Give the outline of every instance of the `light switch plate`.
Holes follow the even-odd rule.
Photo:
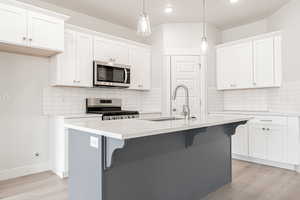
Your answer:
[[[91,136],[90,139],[90,146],[94,148],[98,149],[99,143],[99,139],[96,137]]]

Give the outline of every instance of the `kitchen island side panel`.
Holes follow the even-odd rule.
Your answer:
[[[103,172],[103,200],[198,200],[222,186],[231,182],[231,135],[226,134],[223,126],[208,127],[204,133],[200,129],[192,130],[169,134],[133,139],[127,141],[125,147],[116,151],[113,157],[112,166]],[[194,143],[187,148],[185,142],[186,138],[189,134],[197,134],[194,139]]]
[[[88,133],[70,129],[69,134],[69,177],[68,181],[69,189],[69,200],[102,200],[102,175],[103,171],[102,160],[102,136],[97,136]],[[93,147],[90,145],[90,141],[91,137],[92,137],[98,141],[98,148]]]

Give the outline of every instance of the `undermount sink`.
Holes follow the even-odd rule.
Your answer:
[[[179,117],[159,117],[161,118],[147,119],[149,121],[171,121],[178,120],[182,120],[185,118]]]

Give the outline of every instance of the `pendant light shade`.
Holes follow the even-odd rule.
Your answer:
[[[151,33],[151,28],[149,16],[146,12],[145,5],[145,0],[142,0],[142,11],[139,17],[137,28],[137,33],[142,36],[150,36],[152,32]]]
[[[206,54],[208,47],[208,42],[206,34],[206,0],[203,0],[203,23],[202,21],[203,25],[203,33],[201,41],[201,49],[203,54]]]
[[[206,53],[208,48],[208,42],[206,37],[204,37],[206,36],[202,37],[201,45],[201,49],[203,53]]]

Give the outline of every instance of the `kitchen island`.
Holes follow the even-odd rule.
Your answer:
[[[235,132],[236,127],[247,122],[250,117],[212,117],[206,116],[201,119],[186,120],[182,119],[136,119],[105,121],[96,120],[85,122],[78,122],[64,125],[69,129],[69,188],[70,200],[171,200],[198,200],[226,184],[230,183],[232,177],[231,170],[231,137]]]

